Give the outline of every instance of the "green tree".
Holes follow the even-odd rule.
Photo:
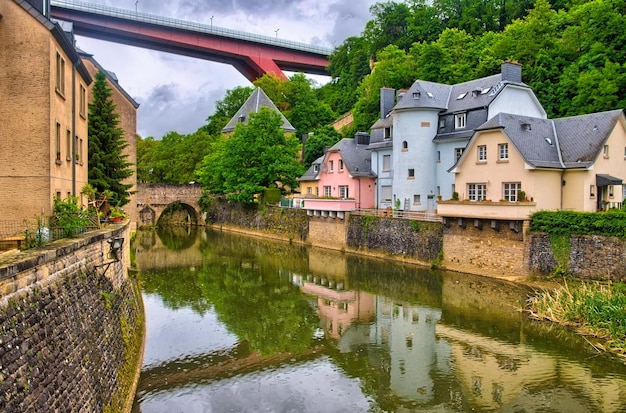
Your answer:
[[[153,160],[155,152],[160,144],[161,140],[156,140],[152,137],[143,138],[138,135],[136,152],[137,166],[137,178],[138,182],[147,183],[155,183],[160,182],[155,175],[155,166]]]
[[[127,159],[129,155],[122,153],[129,143],[124,139],[124,131],[119,126],[119,116],[115,111],[116,107],[111,98],[112,92],[107,83],[105,73],[101,71],[96,74],[93,89],[93,103],[89,104],[88,138],[89,166],[88,176],[89,182],[99,194],[108,189],[114,193],[113,202],[120,206],[127,204],[130,199],[132,184],[125,184],[125,180],[133,175],[132,165]]]
[[[305,166],[309,166],[318,158],[323,155],[325,147],[329,147],[335,144],[341,139],[341,135],[333,128],[329,126],[321,127],[314,130],[312,135],[307,138],[304,148],[303,162]]]
[[[176,184],[184,184],[198,179],[196,172],[200,167],[205,156],[209,153],[211,144],[219,137],[209,135],[206,131],[201,128],[194,133],[185,135],[180,134],[176,132],[170,132],[164,136],[154,152],[152,163],[154,169],[152,175],[156,178],[158,178],[158,182]]]
[[[255,201],[255,195],[259,194],[263,189],[275,186],[281,186],[284,191],[297,185],[296,178],[302,174],[302,167],[298,161],[299,142],[294,136],[285,134],[281,128],[282,120],[279,114],[264,107],[257,113],[252,113],[248,124],[239,123],[232,135],[213,146],[211,154],[204,159],[202,170],[199,174],[200,181],[210,192],[218,194],[225,194],[227,199],[238,202],[251,203]],[[217,153],[221,154],[220,158],[215,157]]]

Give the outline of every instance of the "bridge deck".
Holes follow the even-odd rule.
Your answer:
[[[331,51],[329,48],[297,42],[204,24],[128,10],[70,0],[51,0],[51,17],[74,23],[75,34],[126,44],[232,64],[251,81],[266,73],[272,71],[281,76],[281,70],[300,71],[317,74],[327,74],[325,70],[328,64],[327,58]]]

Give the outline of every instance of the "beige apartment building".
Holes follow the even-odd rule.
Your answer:
[[[25,229],[25,221],[36,222],[36,218],[51,215],[54,197],[78,196],[87,179],[88,89],[92,79],[74,47],[73,41],[60,26],[47,18],[47,3],[42,0],[2,0],[0,4],[0,142],[0,234]]]

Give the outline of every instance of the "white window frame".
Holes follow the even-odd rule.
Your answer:
[[[487,183],[467,183],[468,196],[469,201],[481,201],[486,199],[487,187]]]
[[[508,143],[500,143],[502,144],[498,144],[498,159],[501,161],[506,161],[509,159],[508,156]]]
[[[455,114],[455,129],[461,129],[466,128],[467,116],[467,112],[462,112],[464,113],[459,113]]]
[[[480,145],[478,146],[477,147],[477,162],[486,162],[487,160],[487,146],[485,145]]]
[[[338,162],[338,166],[339,172],[343,172],[344,168],[344,163],[342,159],[341,158]]]
[[[502,182],[502,194],[503,194],[502,198],[510,202],[518,202],[518,194],[521,189],[521,182]]]
[[[347,185],[339,185],[338,187],[339,193],[339,197],[345,199],[349,197],[349,186]]]
[[[332,189],[330,185],[325,185],[323,188],[324,192],[324,196],[327,197],[333,196],[332,195]]]
[[[421,195],[417,194],[414,194],[413,197],[413,205],[421,205]]]
[[[333,160],[329,160],[329,172],[333,172],[334,170],[334,162]]]

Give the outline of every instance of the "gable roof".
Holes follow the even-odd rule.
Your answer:
[[[351,138],[343,138],[329,149],[327,153],[339,152],[344,164],[344,166],[352,177],[375,177],[375,175],[371,169],[371,154],[367,149],[369,145],[359,145],[355,139]]]
[[[76,50],[79,56],[83,59],[90,61],[98,70],[104,72],[111,84],[136,108],[140,107],[138,103],[125,91],[123,87],[119,84],[118,79],[114,72],[104,69],[98,61],[90,54],[77,47]]]
[[[420,108],[431,108],[440,110],[441,114],[461,112],[465,112],[472,109],[488,107],[506,85],[511,84],[527,88],[529,87],[521,81],[521,68],[517,68],[520,76],[510,75],[510,67],[518,65],[506,61],[502,66],[501,73],[452,85],[447,85],[429,81],[417,80],[411,87],[399,100],[393,110],[402,110]]]
[[[232,132],[238,123],[243,122],[246,124],[249,120],[251,113],[258,113],[261,107],[266,107],[273,111],[279,113],[282,119],[282,129],[287,132],[295,132],[296,130],[271,100],[260,87],[257,87],[246,101],[235,114],[222,130],[223,133]]]
[[[600,154],[607,139],[619,120],[624,116],[622,110],[613,110],[559,119],[555,120],[555,125],[563,155],[563,161],[566,167],[574,167],[577,165],[587,167],[592,165]]]
[[[308,181],[317,180],[320,170],[320,166],[323,162],[325,154],[316,159],[307,170],[303,175],[296,179],[298,181]],[[317,172],[316,169],[316,165],[317,167]]]
[[[482,132],[499,129],[506,135],[528,165],[537,168],[576,169],[588,168],[593,165],[603,148],[604,144],[620,118],[624,116],[622,110],[609,111],[552,120],[512,114],[499,113],[478,128],[472,139]]]

